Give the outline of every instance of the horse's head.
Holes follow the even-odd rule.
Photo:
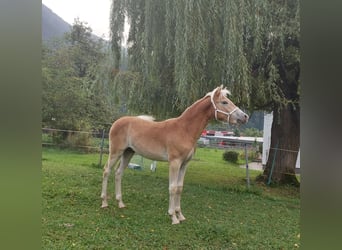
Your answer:
[[[229,99],[228,100],[227,95],[231,93],[225,88],[224,89],[222,85],[206,95],[211,97],[211,102],[213,106],[215,114],[215,119],[221,121],[227,122],[231,124],[235,124],[238,123],[243,124],[248,122],[249,116],[245,113],[239,108]]]

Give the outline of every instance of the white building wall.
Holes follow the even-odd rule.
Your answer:
[[[300,148],[297,156],[296,164],[296,168],[300,168]]]
[[[263,135],[263,144],[262,161],[262,165],[266,165],[269,153],[269,150],[271,142],[271,130],[273,119],[273,111],[272,113],[264,115]]]
[[[265,113],[264,117],[263,136],[263,144],[262,161],[262,165],[266,165],[268,159],[270,146],[271,142],[271,130],[273,119],[273,112],[268,114]],[[296,164],[296,168],[300,168],[300,152],[299,150],[297,157]]]

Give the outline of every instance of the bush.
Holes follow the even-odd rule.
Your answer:
[[[232,163],[237,163],[238,159],[239,153],[235,151],[227,151],[223,153],[223,158],[225,161],[234,162]]]
[[[52,134],[52,142],[57,145],[63,144],[67,137],[68,133],[66,132],[53,131]]]
[[[91,133],[87,132],[92,130],[90,124],[84,121],[78,121],[77,123],[73,124],[73,126],[63,130],[55,131],[54,130],[53,138],[53,142],[62,148],[77,148],[81,150],[82,151],[89,152],[89,148],[87,147],[91,146],[92,141],[93,137]]]
[[[87,147],[91,146],[91,138],[92,138],[91,134],[87,133],[70,133],[67,138],[65,142],[66,144],[67,145],[71,147]]]
[[[255,128],[246,128],[243,132],[243,133],[245,136],[254,137],[262,137],[263,135],[263,131],[259,130]]]
[[[260,153],[259,155],[258,151],[254,150],[250,150],[246,153],[248,154],[248,159],[252,161],[257,161],[259,159]],[[242,153],[241,151],[240,158],[241,160],[245,160],[246,158],[245,151],[243,151]]]

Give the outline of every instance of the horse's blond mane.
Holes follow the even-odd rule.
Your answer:
[[[227,95],[231,95],[230,91],[227,89],[222,87],[224,86],[222,84],[221,86],[216,88],[212,91],[207,93],[204,97],[198,100],[190,106],[186,108],[186,110],[184,112],[188,110],[194,106],[192,105],[198,104],[196,103],[200,102],[206,98],[209,97],[211,98],[218,89],[222,89],[220,91],[221,95],[226,97]]]
[[[219,89],[221,89],[221,91],[220,91],[222,96],[232,95],[231,94],[231,93],[225,86],[224,88],[222,84],[221,86],[216,88],[212,91],[207,93],[205,96],[205,97],[210,96],[210,97]]]
[[[136,116],[138,117],[138,118],[149,121],[153,121],[156,119],[152,116],[145,115]]]

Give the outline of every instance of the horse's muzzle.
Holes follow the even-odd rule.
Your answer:
[[[235,114],[236,114],[236,122],[240,124],[244,124],[248,122],[249,118],[249,116],[245,113],[239,109]]]

